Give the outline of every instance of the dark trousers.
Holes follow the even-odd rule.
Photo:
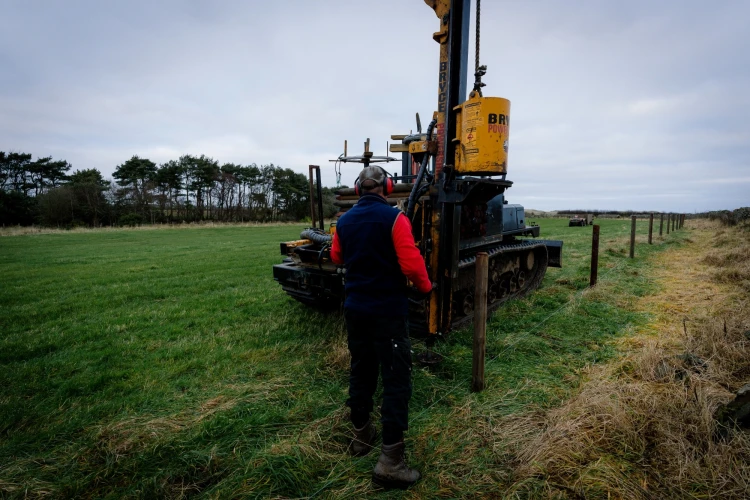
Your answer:
[[[379,372],[382,377],[383,389],[383,403],[381,409],[381,420],[385,433],[387,429],[396,430],[400,433],[408,429],[408,405],[412,394],[411,371],[412,367],[411,354],[411,346],[408,334],[407,318],[402,316],[391,317],[386,310],[381,314],[363,313],[346,309],[345,316],[348,335],[348,345],[351,355],[351,364],[348,405],[352,409],[353,420],[356,415],[369,414],[373,408],[373,396],[376,390]]]

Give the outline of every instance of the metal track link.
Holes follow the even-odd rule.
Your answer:
[[[500,245],[480,251],[487,252],[491,260],[506,254],[514,254],[530,250],[537,249],[538,257],[542,257],[535,270],[534,275],[529,277],[525,285],[517,291],[510,293],[488,304],[488,316],[506,302],[510,300],[522,297],[539,287],[546,272],[548,262],[546,246],[543,242],[525,240],[512,244]],[[417,337],[427,337],[427,325],[424,319],[424,304],[420,301],[410,300],[410,319],[409,317],[411,335]],[[454,309],[453,319],[451,325],[451,329],[456,329],[471,323],[473,319],[473,314],[462,316]],[[459,260],[459,269],[464,273],[470,272],[476,261],[476,256]],[[473,289],[468,291],[473,294]]]
[[[546,245],[542,242],[530,241],[526,240],[515,244],[507,245],[499,245],[486,250],[479,250],[487,253],[490,259],[500,254],[532,249],[544,246]],[[477,257],[473,256],[459,261],[459,269],[463,269],[470,266],[474,265]]]

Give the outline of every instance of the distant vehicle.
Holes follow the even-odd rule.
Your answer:
[[[569,227],[574,226],[586,226],[592,224],[594,218],[593,214],[586,214],[583,216],[576,215],[569,219]]]

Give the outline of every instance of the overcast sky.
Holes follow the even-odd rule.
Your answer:
[[[0,149],[69,160],[74,169],[97,168],[108,178],[117,166],[136,154],[159,164],[187,153],[212,157],[221,162],[275,164],[306,173],[308,164],[322,165],[324,185],[335,185],[332,163],[348,138],[350,154],[361,152],[363,141],[369,136],[376,154],[384,154],[390,135],[414,130],[414,112],[420,112],[425,126],[437,106],[438,46],[431,38],[440,25],[432,10],[421,0],[73,1],[0,0]],[[481,61],[488,66],[484,95],[506,97],[512,102],[508,178],[516,184],[507,194],[509,201],[542,210],[576,208],[694,211],[750,206],[750,0],[575,1],[485,0],[482,5]],[[359,166],[344,165],[342,183],[351,184]]]

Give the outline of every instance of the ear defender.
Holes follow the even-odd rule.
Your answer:
[[[394,183],[392,179],[384,168],[378,167],[382,172],[384,177],[381,186],[382,186],[384,195],[387,196],[393,192],[394,188]],[[362,189],[360,181],[358,176],[354,183],[354,189],[357,196],[362,196]]]
[[[392,193],[394,188],[394,184],[392,179],[385,170],[384,168],[380,167],[384,175],[383,186],[384,195],[387,196]]]

